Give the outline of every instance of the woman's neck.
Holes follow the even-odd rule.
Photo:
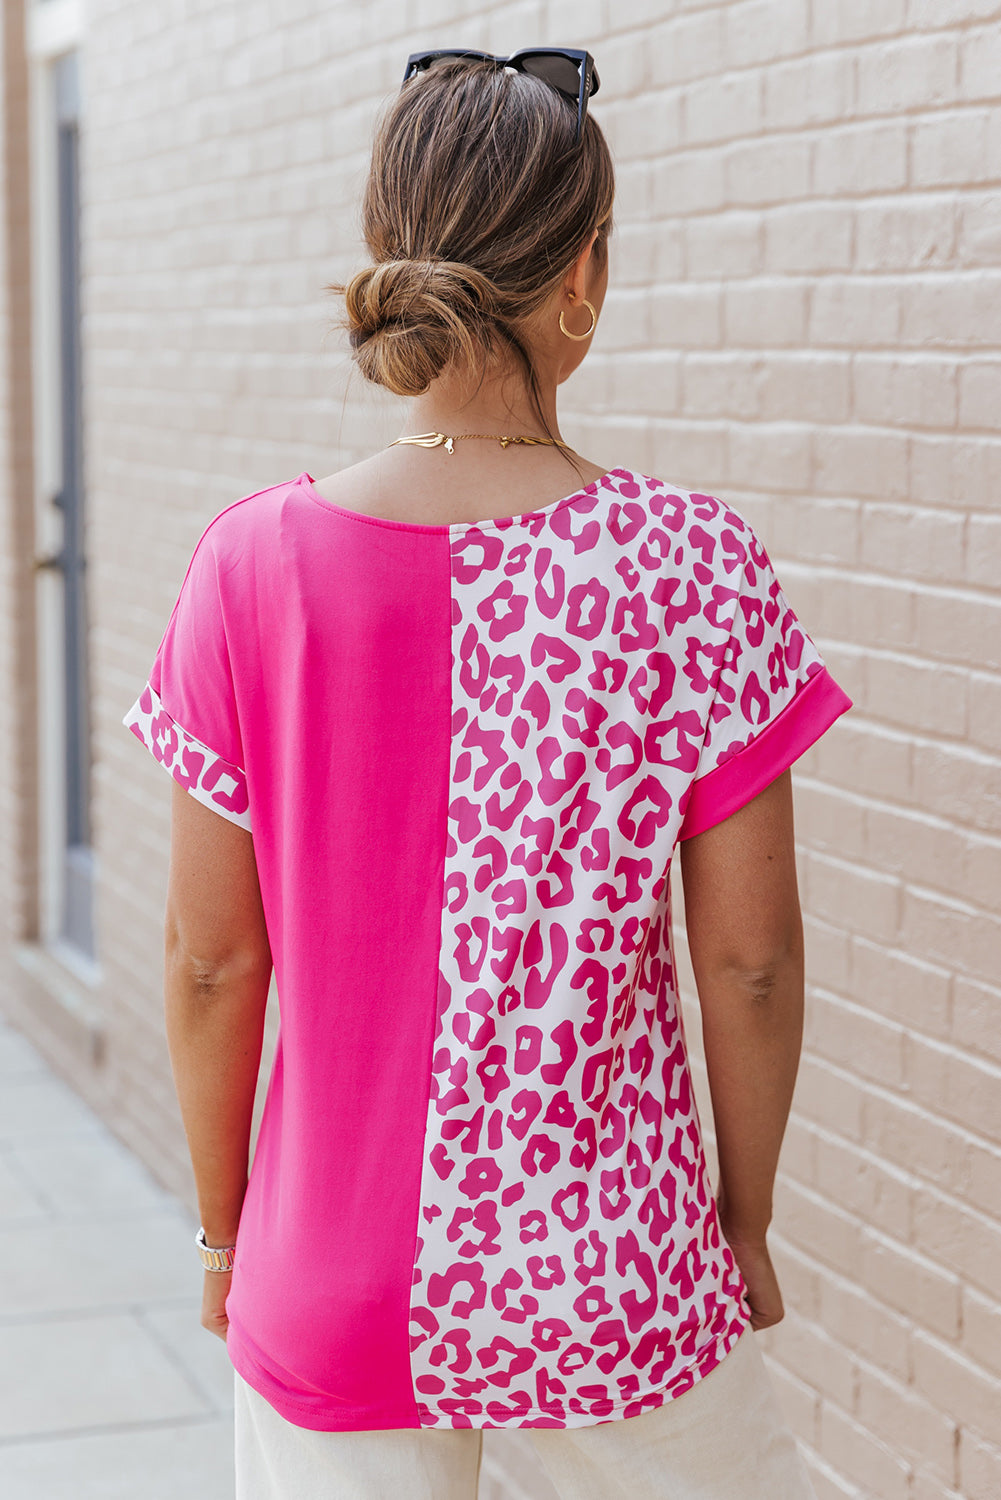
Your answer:
[[[480,432],[502,435],[524,435],[560,438],[556,408],[556,384],[540,384],[540,402],[544,423],[523,379],[510,373],[504,376],[487,376],[481,383],[445,375],[433,382],[428,392],[411,400],[406,421],[406,433],[411,434],[436,431],[448,434]]]

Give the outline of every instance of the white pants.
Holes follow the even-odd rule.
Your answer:
[[[687,1391],[661,1407],[634,1417],[576,1429],[525,1428],[557,1494],[565,1500],[817,1500],[792,1432],[785,1422],[754,1331],[748,1326],[719,1365]],[[320,1432],[292,1425],[235,1372],[236,1500],[476,1500],[482,1437],[478,1429],[402,1429],[350,1432]]]

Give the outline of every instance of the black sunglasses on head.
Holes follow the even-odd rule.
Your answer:
[[[427,69],[440,59],[456,58],[489,61],[500,67],[509,67],[540,78],[555,89],[577,107],[577,124],[575,144],[580,140],[589,97],[598,91],[599,80],[592,56],[586,50],[553,48],[535,48],[520,51],[507,57],[466,50],[440,50],[412,54],[408,60],[404,78],[404,84],[415,74]]]

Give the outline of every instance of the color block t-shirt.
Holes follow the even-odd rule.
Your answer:
[[[273,959],[281,1025],[238,1235],[226,1342],[236,1370],[290,1422],[311,1429],[579,1427],[642,1413],[682,1395],[721,1361],[750,1322],[745,1285],[718,1223],[692,1087],[672,952],[669,870],[678,843],[733,813],[789,766],[850,704],[789,606],[759,538],[725,501],[619,467],[564,499],[517,517],[433,527],[368,517],[328,502],[307,473],[231,503],[202,532],[142,693],[123,721],[192,796],[251,833]]]

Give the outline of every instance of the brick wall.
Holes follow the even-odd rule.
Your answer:
[[[566,388],[564,433],[598,463],[629,465],[731,499],[763,534],[793,605],[857,707],[797,764],[795,805],[810,976],[804,1055],[782,1161],[772,1240],[788,1310],[783,1324],[759,1336],[822,1500],[987,1500],[1001,1492],[1001,987],[1001,213],[1001,5],[988,0],[740,0],[724,4],[552,0],[549,5],[422,0],[368,3],[89,0],[84,82],[84,325],[94,669],[95,814],[99,840],[103,1058],[76,1079],[168,1183],[188,1193],[188,1169],[164,1047],[158,984],[170,801],[163,775],[119,725],[147,669],[199,530],[228,501],[302,470],[321,477],[397,435],[401,409],[352,375],[322,285],[362,263],[356,216],[375,108],[400,79],[407,52],[426,43],[508,50],[534,42],[583,42],[596,54],[603,86],[593,107],[616,151],[619,187],[610,290],[591,356]],[[520,1438],[488,1437],[484,1497],[547,1495]],[[49,1033],[15,991],[5,1003],[45,1041]],[[710,1150],[712,1117],[699,1058],[695,1077]],[[698,1006],[688,985],[687,1036],[698,1052]]]

